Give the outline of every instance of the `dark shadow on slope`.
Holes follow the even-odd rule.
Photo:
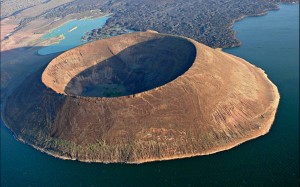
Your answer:
[[[130,95],[146,91],[163,85],[175,79],[189,69],[195,60],[196,54],[196,49],[194,45],[185,39],[174,37],[163,37],[165,38],[154,39],[131,46],[125,49],[112,57],[97,64],[85,70],[70,80],[64,90],[66,94],[94,97],[114,97]]]
[[[49,63],[53,58],[57,57],[60,53],[51,54],[42,56],[37,54],[37,51],[42,47],[36,46],[34,47],[27,47],[11,49],[12,50],[3,51],[0,53],[1,59],[0,63],[1,67],[1,101],[3,102],[5,98],[13,92],[15,88],[17,88],[22,82],[25,78],[42,67]]]
[[[20,132],[28,130],[44,129],[45,130],[50,129],[49,125],[53,123],[60,107],[61,107],[64,102],[64,98],[60,95],[56,94],[53,90],[46,87],[41,81],[41,75],[47,65],[53,58],[57,57],[60,53],[53,54],[42,56],[36,53],[40,47],[23,47],[1,52],[1,114],[6,124],[16,135],[20,135]],[[25,137],[27,141],[31,141],[30,137]],[[26,123],[29,121],[34,123]]]

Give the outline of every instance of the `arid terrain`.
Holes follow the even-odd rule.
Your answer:
[[[47,19],[50,24],[54,20],[59,20],[71,15],[87,15],[94,10],[99,10],[105,13],[112,13],[113,17],[109,19],[105,27],[107,29],[116,27],[138,31],[145,31],[149,29],[155,30],[161,33],[184,35],[211,47],[217,48],[232,47],[241,44],[235,37],[235,33],[231,28],[234,22],[247,16],[256,16],[265,14],[270,10],[274,10],[278,9],[278,3],[292,3],[299,2],[299,0],[247,0],[243,1],[235,0],[230,0],[226,1],[220,0],[214,0],[208,1],[204,0],[196,1],[192,0],[186,1],[181,0],[175,1],[158,1],[136,0],[116,0],[112,1],[104,0],[89,0],[85,1],[77,0],[39,0],[18,2],[15,0],[1,0],[1,20],[8,18],[13,19],[12,24],[17,26],[17,30],[22,29],[32,22],[38,22],[42,19]],[[97,37],[101,38],[101,34]]]
[[[46,57],[36,56],[36,51],[42,46],[48,45],[56,41],[43,41],[41,38],[44,34],[70,20],[79,18],[90,17],[97,17],[109,14],[113,15],[107,22],[103,29],[97,29],[85,37],[89,40],[100,39],[112,28],[130,29],[137,31],[144,31],[150,29],[163,33],[176,34],[192,38],[199,42],[215,48],[222,48],[240,45],[240,43],[235,37],[235,33],[231,28],[234,22],[247,16],[253,16],[265,14],[269,10],[277,9],[278,2],[285,3],[300,2],[297,0],[284,0],[286,1],[272,0],[238,1],[239,0],[221,1],[178,1],[171,3],[168,1],[128,1],[89,0],[85,1],[77,0],[37,0],[31,1],[1,0],[1,7],[1,101],[7,96],[7,90],[13,89],[17,84],[13,81],[23,79],[32,72],[31,67],[40,67],[51,60],[53,55]],[[17,53],[18,55],[10,56]]]
[[[210,154],[231,148],[246,141],[267,133],[272,125],[279,101],[279,95],[276,86],[269,80],[262,70],[239,58],[208,47],[191,39],[149,31],[133,33],[93,42],[70,50],[58,56],[47,65],[29,76],[8,98],[4,113],[6,123],[20,140],[24,141],[38,149],[54,156],[65,159],[73,159],[90,162],[116,162],[139,163],[158,160],[164,160]],[[91,91],[92,97],[86,95],[87,91]],[[99,85],[109,85],[112,87],[99,87]],[[109,94],[102,91],[108,90]]]
[[[265,77],[264,73],[240,59],[197,43],[200,42],[214,48],[219,47],[223,48],[240,45],[232,28],[234,22],[247,16],[258,16],[277,9],[279,1],[271,0],[239,1],[235,0],[225,1],[177,1],[173,3],[166,1],[122,1],[90,0],[86,1],[74,0],[23,1],[16,6],[10,6],[17,1],[2,0],[1,4],[6,10],[1,12],[1,98],[2,108],[9,103],[6,110],[8,126],[24,141],[55,156],[86,161],[115,162],[138,162],[176,158],[207,154],[227,149],[267,132],[272,124],[278,99],[277,91]],[[169,58],[167,54],[178,55],[166,51],[162,60],[152,64],[146,71],[137,64],[120,69],[110,64],[119,64],[124,61],[138,62],[139,58],[119,61],[132,52],[127,47],[138,51],[134,42],[141,42],[133,40],[124,46],[124,50],[116,49],[110,44],[105,44],[114,50],[104,53],[112,58],[107,62],[97,65],[102,59],[97,59],[91,67],[84,66],[72,72],[59,89],[47,82],[40,82],[43,70],[49,62],[60,54],[40,56],[36,52],[42,47],[57,42],[55,38],[50,40],[45,40],[41,37],[51,30],[73,19],[101,17],[108,14],[112,15],[103,28],[91,31],[86,37],[92,41],[99,39],[112,28],[124,30],[144,31],[150,29],[164,33],[181,35],[193,39],[188,39],[197,50],[195,61],[184,64],[180,70],[174,68],[167,79],[161,79],[167,69],[172,69],[172,64],[166,64],[165,69],[161,69],[160,63],[175,59]],[[121,105],[125,106],[131,102],[143,106],[145,110],[130,108],[113,115],[124,115],[134,111],[138,112],[136,124],[150,119],[148,129],[144,132],[141,126],[129,132],[120,130],[120,132],[111,127],[118,123],[127,124],[132,116],[128,115],[124,122],[113,122],[103,129],[98,131],[94,129],[82,130],[84,125],[93,126],[97,120],[85,125],[79,118],[85,119],[81,110],[89,112],[92,118],[99,119],[90,109],[98,107],[98,101],[112,103],[113,109],[118,108],[112,100],[116,97],[121,98]],[[223,89],[232,100],[218,103],[218,99],[194,99],[199,96],[208,97],[221,97],[217,89]],[[156,104],[160,113],[153,119],[148,118],[150,109],[149,99]],[[210,107],[200,108],[209,116],[198,119],[201,114],[190,111],[196,108],[195,103],[201,103]],[[70,107],[75,106],[73,102],[84,105],[91,100],[90,108],[85,106],[79,111],[64,112]],[[212,122],[220,126],[186,128],[193,121],[208,124]],[[175,84],[187,84],[181,89],[161,93],[160,88],[177,85]],[[237,99],[246,84],[254,89],[248,88],[246,103]],[[226,73],[220,74],[221,70],[226,70],[228,81],[236,79],[236,88],[227,86],[224,78]],[[111,153],[109,158],[104,156],[104,152],[100,153],[93,152],[101,146],[108,146],[104,149]],[[245,71],[232,69],[232,62],[251,69]],[[196,134],[209,129],[213,131],[202,137],[196,137]],[[187,124],[178,131],[169,130],[183,122]],[[73,121],[67,116],[80,116],[73,119],[80,125],[72,128]],[[195,68],[202,69],[193,76],[186,76]],[[164,49],[156,45],[150,49],[156,53]],[[218,62],[223,58],[227,59],[228,67]],[[170,98],[159,98],[170,93],[178,95]],[[159,122],[167,124],[167,127],[150,125]],[[23,121],[27,121],[28,128],[19,128]],[[109,122],[112,118],[112,112],[108,112],[109,118],[100,118]],[[173,124],[166,122],[174,116],[178,116]],[[19,91],[23,89],[29,91],[27,87],[34,88],[28,94]],[[205,62],[217,62],[198,65],[198,58]],[[276,95],[260,95],[265,90]],[[259,117],[261,121],[254,124],[249,122]],[[119,133],[121,142],[112,141]],[[158,105],[160,100],[173,106]],[[192,137],[184,141],[173,137]],[[244,126],[240,123],[243,118],[249,120]],[[29,121],[35,120],[36,127],[29,125]],[[250,110],[236,108],[236,105],[244,106]],[[258,88],[261,82],[270,86]],[[49,107],[45,113],[40,105]],[[272,106],[273,110],[267,113],[267,106]],[[160,94],[154,97],[150,95],[154,91]],[[105,76],[94,73],[98,71],[104,72]],[[250,97],[262,100],[255,103]],[[100,138],[98,143],[93,142],[96,136]],[[204,72],[203,69],[212,71],[210,75]],[[60,81],[61,77],[50,76]],[[205,141],[202,148],[196,147]],[[24,111],[29,111],[30,115],[24,115]],[[98,87],[94,86],[99,82],[103,83]],[[284,3],[299,2],[288,0]],[[126,144],[128,149],[119,146]],[[154,70],[152,75],[144,76]],[[245,75],[235,74],[243,71]],[[11,111],[17,113],[13,118]],[[159,57],[150,57],[150,61]],[[130,102],[123,98],[132,98]],[[74,133],[78,137],[72,140]],[[66,120],[60,115],[67,115]],[[67,127],[60,127],[63,122]],[[80,129],[83,134],[76,134]],[[29,106],[23,106],[30,101]],[[166,114],[167,110],[174,112]],[[147,151],[134,152],[143,149]],[[167,139],[174,141],[170,144]],[[202,50],[207,52],[201,55]],[[197,90],[191,89],[200,86]],[[171,145],[168,149],[165,144]],[[84,59],[74,55],[80,60]],[[209,90],[214,94],[208,94]]]

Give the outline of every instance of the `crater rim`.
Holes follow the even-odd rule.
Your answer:
[[[187,38],[174,35],[156,33],[146,31],[148,32],[137,32],[114,37],[95,41],[74,48],[64,52],[52,60],[50,62],[43,71],[41,79],[43,84],[48,88],[59,94],[71,97],[94,98],[111,98],[126,97],[130,97],[153,90],[158,89],[174,81],[185,74],[193,65],[196,59],[197,55],[197,50],[195,44],[191,40]],[[79,53],[82,57],[82,49],[84,52],[84,48],[88,48],[94,46],[103,45],[113,54],[112,58],[117,56],[121,56],[128,48],[138,45],[142,43],[146,43],[154,41],[160,41],[164,40],[171,40],[167,42],[178,41],[185,43],[184,47],[188,46],[187,54],[188,60],[185,61],[185,66],[182,71],[176,74],[171,78],[161,84],[148,88],[138,91],[134,91],[127,94],[123,94],[115,96],[106,96],[104,95],[94,96],[78,94],[75,94],[66,90],[69,82],[76,77],[87,70],[93,66],[85,66],[79,70],[77,74],[76,73],[69,77],[65,84],[58,83],[56,82],[60,80],[55,76],[59,73],[57,71],[55,75],[49,75],[49,73],[54,72],[64,61],[65,64],[70,63],[69,59],[67,57],[79,51]],[[123,42],[122,40],[126,40],[134,38],[137,42],[114,54],[113,50],[106,44],[113,40]],[[98,61],[92,65],[96,66],[109,59],[109,57],[105,57],[103,61]],[[113,41],[112,45],[119,44],[118,42],[114,43]],[[66,75],[70,73],[70,71],[66,71]],[[71,64],[70,66],[75,64]]]

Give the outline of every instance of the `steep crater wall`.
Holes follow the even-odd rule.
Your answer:
[[[277,87],[270,81],[262,70],[235,56],[210,48],[191,39],[152,32],[141,32],[123,35],[90,43],[73,49],[62,54],[49,63],[46,69],[42,68],[28,77],[8,98],[4,110],[4,120],[17,138],[53,156],[65,159],[75,159],[88,162],[116,162],[139,163],[160,160],[165,160],[210,154],[229,149],[249,140],[265,134],[269,131],[274,120],[279,101],[279,95]],[[115,84],[123,86],[124,90],[108,87],[100,87],[106,84],[111,85]],[[142,92],[133,96],[112,97]],[[102,88],[111,92],[99,92]],[[89,92],[89,87],[97,89]],[[83,97],[93,95],[97,97]]]
[[[67,95],[85,96],[92,97],[113,97],[130,95],[146,91],[163,85],[177,78],[190,68],[194,61],[196,56],[196,48],[191,42],[183,38],[172,36],[164,36],[142,41],[137,37],[132,40],[125,43],[125,41],[119,41],[115,43],[108,42],[104,40],[94,43],[88,46],[88,50],[80,47],[67,52],[53,60],[48,66],[44,72],[42,78],[45,85],[60,93]]]

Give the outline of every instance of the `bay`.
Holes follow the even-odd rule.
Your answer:
[[[48,46],[44,47],[38,51],[38,54],[43,55],[51,54],[53,53],[62,52],[83,44],[87,42],[81,39],[85,32],[102,27],[110,17],[111,16],[103,16],[103,17],[92,19],[86,19],[72,20],[55,29],[48,33],[43,36],[44,39],[50,39],[52,38],[61,36],[62,39],[56,43]]]

